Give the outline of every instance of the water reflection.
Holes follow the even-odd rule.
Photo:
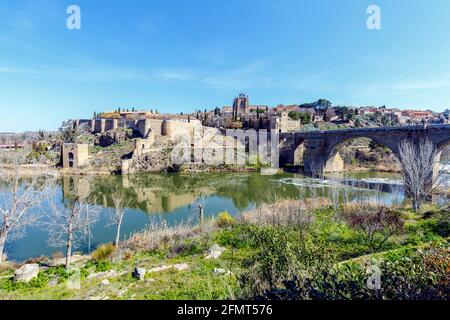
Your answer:
[[[208,174],[186,175],[172,174],[160,175],[154,174],[130,176],[71,177],[64,177],[62,185],[63,189],[63,194],[66,199],[76,195],[88,199],[91,203],[107,208],[113,208],[112,195],[118,191],[124,194],[130,201],[130,208],[151,214],[170,213],[182,208],[192,206],[200,198],[220,197],[231,200],[235,211],[241,211],[260,204],[285,199],[294,199],[316,197],[328,197],[339,188],[341,200],[353,201],[363,193],[368,197],[376,197],[378,193],[383,193],[381,201],[390,202],[391,197],[388,193],[403,194],[403,189],[396,176],[390,175],[390,179],[379,177],[375,179],[356,177],[330,176],[325,179],[313,179],[294,174],[286,174],[275,176],[264,176],[257,174]],[[343,199],[344,193],[347,198]]]
[[[131,233],[140,231],[155,220],[164,220],[171,226],[188,220],[192,223],[196,223],[198,217],[193,213],[200,202],[204,205],[204,217],[212,217],[225,210],[234,215],[261,204],[286,199],[301,199],[323,197],[331,199],[334,204],[345,201],[374,200],[385,204],[401,203],[404,197],[396,182],[398,175],[373,173],[367,174],[356,174],[348,176],[330,176],[323,179],[312,179],[293,174],[284,174],[276,176],[264,176],[257,174],[229,173],[227,174],[201,174],[191,175],[169,174],[144,174],[131,176],[63,177],[59,185],[58,197],[63,205],[70,205],[76,195],[99,207],[101,211],[99,219],[91,228],[93,237],[89,243],[82,244],[74,250],[88,252],[99,244],[114,241],[114,228],[108,228],[108,217],[114,206],[112,197],[119,192],[126,196],[130,204],[126,211],[123,221],[121,239],[128,237]],[[41,230],[37,225],[27,229],[24,238],[11,240],[8,244],[8,255],[10,259],[20,260],[41,255],[50,255],[57,250],[48,246],[47,241],[50,230]],[[37,210],[35,214],[42,214],[42,210]],[[368,178],[370,183],[364,183]]]

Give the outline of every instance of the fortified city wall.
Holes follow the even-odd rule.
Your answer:
[[[175,136],[192,134],[195,127],[202,127],[201,121],[194,119],[187,121],[164,119],[143,119],[137,120],[121,119],[99,118],[95,119],[82,119],[76,120],[75,124],[78,126],[87,126],[92,133],[102,133],[110,130],[114,130],[120,128],[127,128],[139,133],[141,138],[147,138],[150,132],[155,136],[162,136],[175,137]]]

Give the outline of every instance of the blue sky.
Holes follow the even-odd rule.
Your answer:
[[[45,129],[56,129],[64,119],[90,117],[94,111],[111,110],[118,106],[157,109],[161,112],[182,112],[231,104],[233,97],[241,92],[248,94],[252,104],[266,104],[270,105],[308,102],[325,97],[335,104],[396,106],[402,108],[423,108],[442,111],[450,106],[450,0],[423,1],[419,0],[339,0],[272,0],[113,0],[0,0],[0,132]],[[382,30],[371,31],[366,28],[366,8],[373,3],[381,6]],[[76,3],[81,9],[81,30],[67,30],[66,25],[66,7]]]

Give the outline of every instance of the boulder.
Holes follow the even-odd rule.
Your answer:
[[[107,279],[103,279],[105,280],[102,280],[100,284],[103,286],[106,286],[110,284],[110,281]]]
[[[134,278],[141,280],[144,280],[146,273],[146,269],[144,268],[140,268],[136,267],[133,272],[132,275]]]
[[[48,282],[48,286],[50,287],[54,287],[58,285],[59,281],[59,279],[58,278],[54,278],[52,279]]]
[[[174,267],[171,265],[167,266],[169,265],[161,265],[159,266],[158,266],[154,268],[148,270],[149,273],[156,272],[164,271],[170,269]]]
[[[218,259],[223,253],[223,252],[227,249],[219,246],[220,245],[214,244],[215,245],[211,246],[205,258],[208,259]]]
[[[73,255],[70,260],[70,262],[73,266],[73,264],[83,263],[90,259],[90,256],[84,255]],[[66,259],[64,258],[57,258],[59,259],[54,259],[49,261],[47,264],[50,267],[55,267],[65,265]]]
[[[108,278],[113,277],[117,275],[117,271],[115,270],[108,270],[108,271],[91,274],[86,278],[89,279],[93,279]]]
[[[38,276],[39,272],[39,265],[37,264],[26,264],[21,267],[15,271],[14,280],[18,282],[29,282]]]
[[[189,265],[185,263],[181,263],[183,264],[175,264],[173,267],[179,271],[181,271],[185,270],[189,268]]]
[[[133,136],[132,130],[121,128],[113,130],[112,130],[99,134],[97,137],[96,145],[100,145],[102,147],[106,147],[131,139]]]
[[[226,272],[226,270],[222,268],[215,268],[214,270],[214,274],[217,275],[225,274]]]

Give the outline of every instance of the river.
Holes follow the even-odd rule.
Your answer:
[[[88,253],[100,244],[114,241],[115,228],[109,226],[108,216],[113,208],[112,194],[115,190],[122,193],[131,201],[123,220],[121,239],[127,238],[130,234],[142,230],[151,223],[163,220],[171,226],[184,222],[195,223],[199,220],[195,210],[201,201],[204,205],[205,218],[214,216],[223,211],[236,215],[265,202],[277,201],[283,199],[303,199],[313,197],[325,197],[335,199],[335,201],[355,201],[362,198],[378,201],[387,205],[404,201],[402,184],[398,175],[387,173],[365,172],[345,175],[331,175],[321,179],[312,179],[299,175],[287,173],[275,176],[264,176],[256,173],[250,174],[237,173],[184,175],[176,174],[145,174],[129,176],[65,177],[60,180],[57,187],[57,197],[61,203],[65,203],[75,193],[85,197],[100,210],[98,218],[91,228],[92,236],[76,246],[77,251]],[[6,243],[7,255],[10,260],[22,261],[29,258],[43,255],[49,256],[56,252],[63,252],[63,248],[55,248],[48,245],[49,231],[41,227],[36,223],[24,230],[21,237],[13,238]],[[41,215],[43,210],[36,210],[35,215]]]

